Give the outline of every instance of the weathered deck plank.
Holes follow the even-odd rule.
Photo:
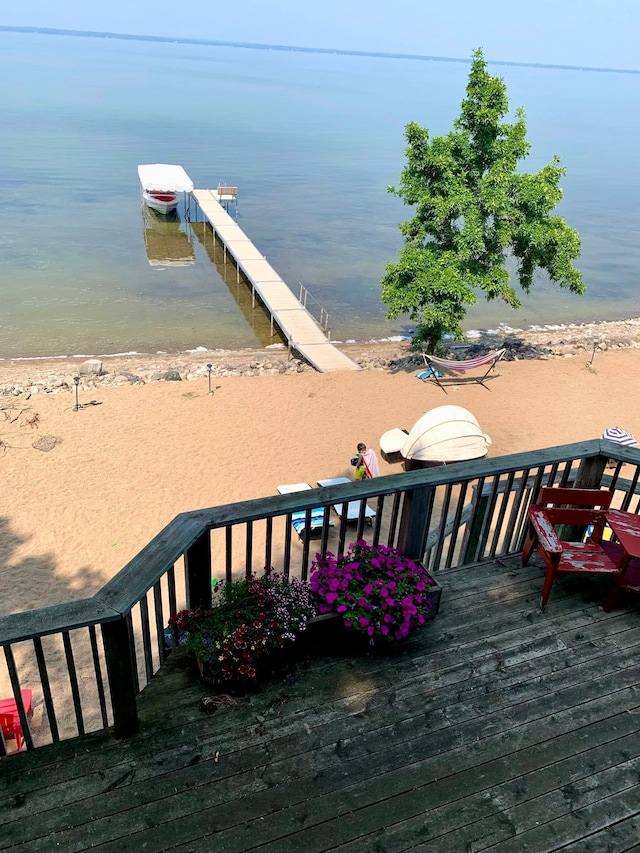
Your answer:
[[[141,699],[143,733],[127,742],[95,735],[4,760],[0,766],[0,850],[31,851],[133,850],[232,851],[394,851],[559,850],[628,850],[637,839],[640,759],[640,612],[633,600],[607,615],[600,608],[607,586],[570,577],[557,584],[547,612],[537,610],[542,574],[540,568],[490,565],[443,572],[442,614],[396,656],[315,660],[295,676],[208,718],[197,712],[197,701],[204,691],[176,658],[152,683]]]

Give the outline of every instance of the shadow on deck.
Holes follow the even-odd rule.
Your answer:
[[[539,565],[522,568],[516,560],[440,572],[443,592],[440,616],[393,656],[315,659],[292,676],[209,717],[198,711],[198,700],[207,692],[192,676],[185,659],[175,654],[140,697],[142,734],[122,742],[100,733],[6,758],[0,781],[0,849],[27,851],[213,851],[270,851],[274,853],[392,851],[562,851],[582,853],[635,849],[640,825],[640,615],[636,601],[620,597],[619,607],[607,615],[601,607],[608,586],[597,579],[569,577],[556,583],[546,612],[537,609],[543,573]]]

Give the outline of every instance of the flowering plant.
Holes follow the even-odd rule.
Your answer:
[[[308,585],[296,579],[289,579],[275,572],[266,573],[260,578],[255,577],[216,584],[214,591],[217,600],[211,609],[183,610],[169,618],[169,626],[176,630],[181,644],[201,659],[206,677],[216,683],[231,682],[247,685],[254,683],[269,670],[269,661],[275,651],[295,641],[297,633],[305,630],[308,619],[316,613]]]
[[[344,626],[365,633],[373,646],[376,641],[387,642],[406,637],[412,628],[423,623],[432,606],[429,587],[435,587],[435,582],[421,565],[405,557],[396,549],[381,545],[371,546],[361,540],[349,546],[348,553],[337,558],[330,552],[323,557],[318,553],[311,569],[310,586],[320,600],[319,613],[335,612],[342,615]]]

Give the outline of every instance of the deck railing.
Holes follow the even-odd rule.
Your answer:
[[[306,579],[315,552],[341,553],[356,538],[398,547],[409,557],[423,560],[433,573],[469,563],[505,558],[522,551],[528,507],[541,485],[605,486],[614,492],[614,505],[638,514],[639,502],[633,501],[640,474],[640,451],[596,440],[532,452],[410,472],[309,491],[263,498],[180,514],[93,597],[0,618],[0,644],[4,650],[4,668],[0,665],[0,696],[15,696],[27,749],[112,726],[118,738],[138,732],[137,696],[166,660],[170,644],[166,629],[169,616],[184,607],[209,606],[212,598],[212,579],[255,573],[267,566]],[[309,532],[312,508],[326,507],[325,520],[318,539],[296,535],[291,523],[293,512],[306,511]],[[331,506],[345,507],[349,501],[359,502],[358,518],[349,524],[342,520],[330,527]],[[21,688],[31,688],[35,715],[28,720],[21,698]],[[367,504],[377,513],[369,527],[365,511]],[[6,754],[6,745],[0,735],[0,755]],[[620,477],[624,463],[626,479]]]

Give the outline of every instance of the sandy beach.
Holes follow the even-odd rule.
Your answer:
[[[590,342],[584,341],[564,356],[500,363],[489,390],[476,384],[450,387],[447,396],[436,385],[417,381],[413,365],[323,375],[310,371],[281,375],[216,375],[210,396],[206,373],[188,381],[97,387],[81,392],[81,411],[73,411],[74,392],[0,397],[0,464],[2,471],[0,562],[4,580],[0,612],[6,614],[92,594],[112,576],[179,512],[273,494],[277,485],[351,474],[349,460],[359,440],[378,449],[379,435],[393,427],[410,428],[426,409],[454,403],[472,411],[492,440],[491,457],[598,437],[606,427],[616,425],[640,433],[640,399],[631,391],[640,375],[640,355],[632,348],[598,351],[590,367]],[[385,352],[390,359],[409,352],[406,343],[370,346],[369,355]],[[48,451],[34,448],[34,442],[53,437],[57,443]],[[400,470],[380,460],[382,476]],[[24,365],[2,366],[17,375]],[[352,357],[366,347],[351,347]]]

